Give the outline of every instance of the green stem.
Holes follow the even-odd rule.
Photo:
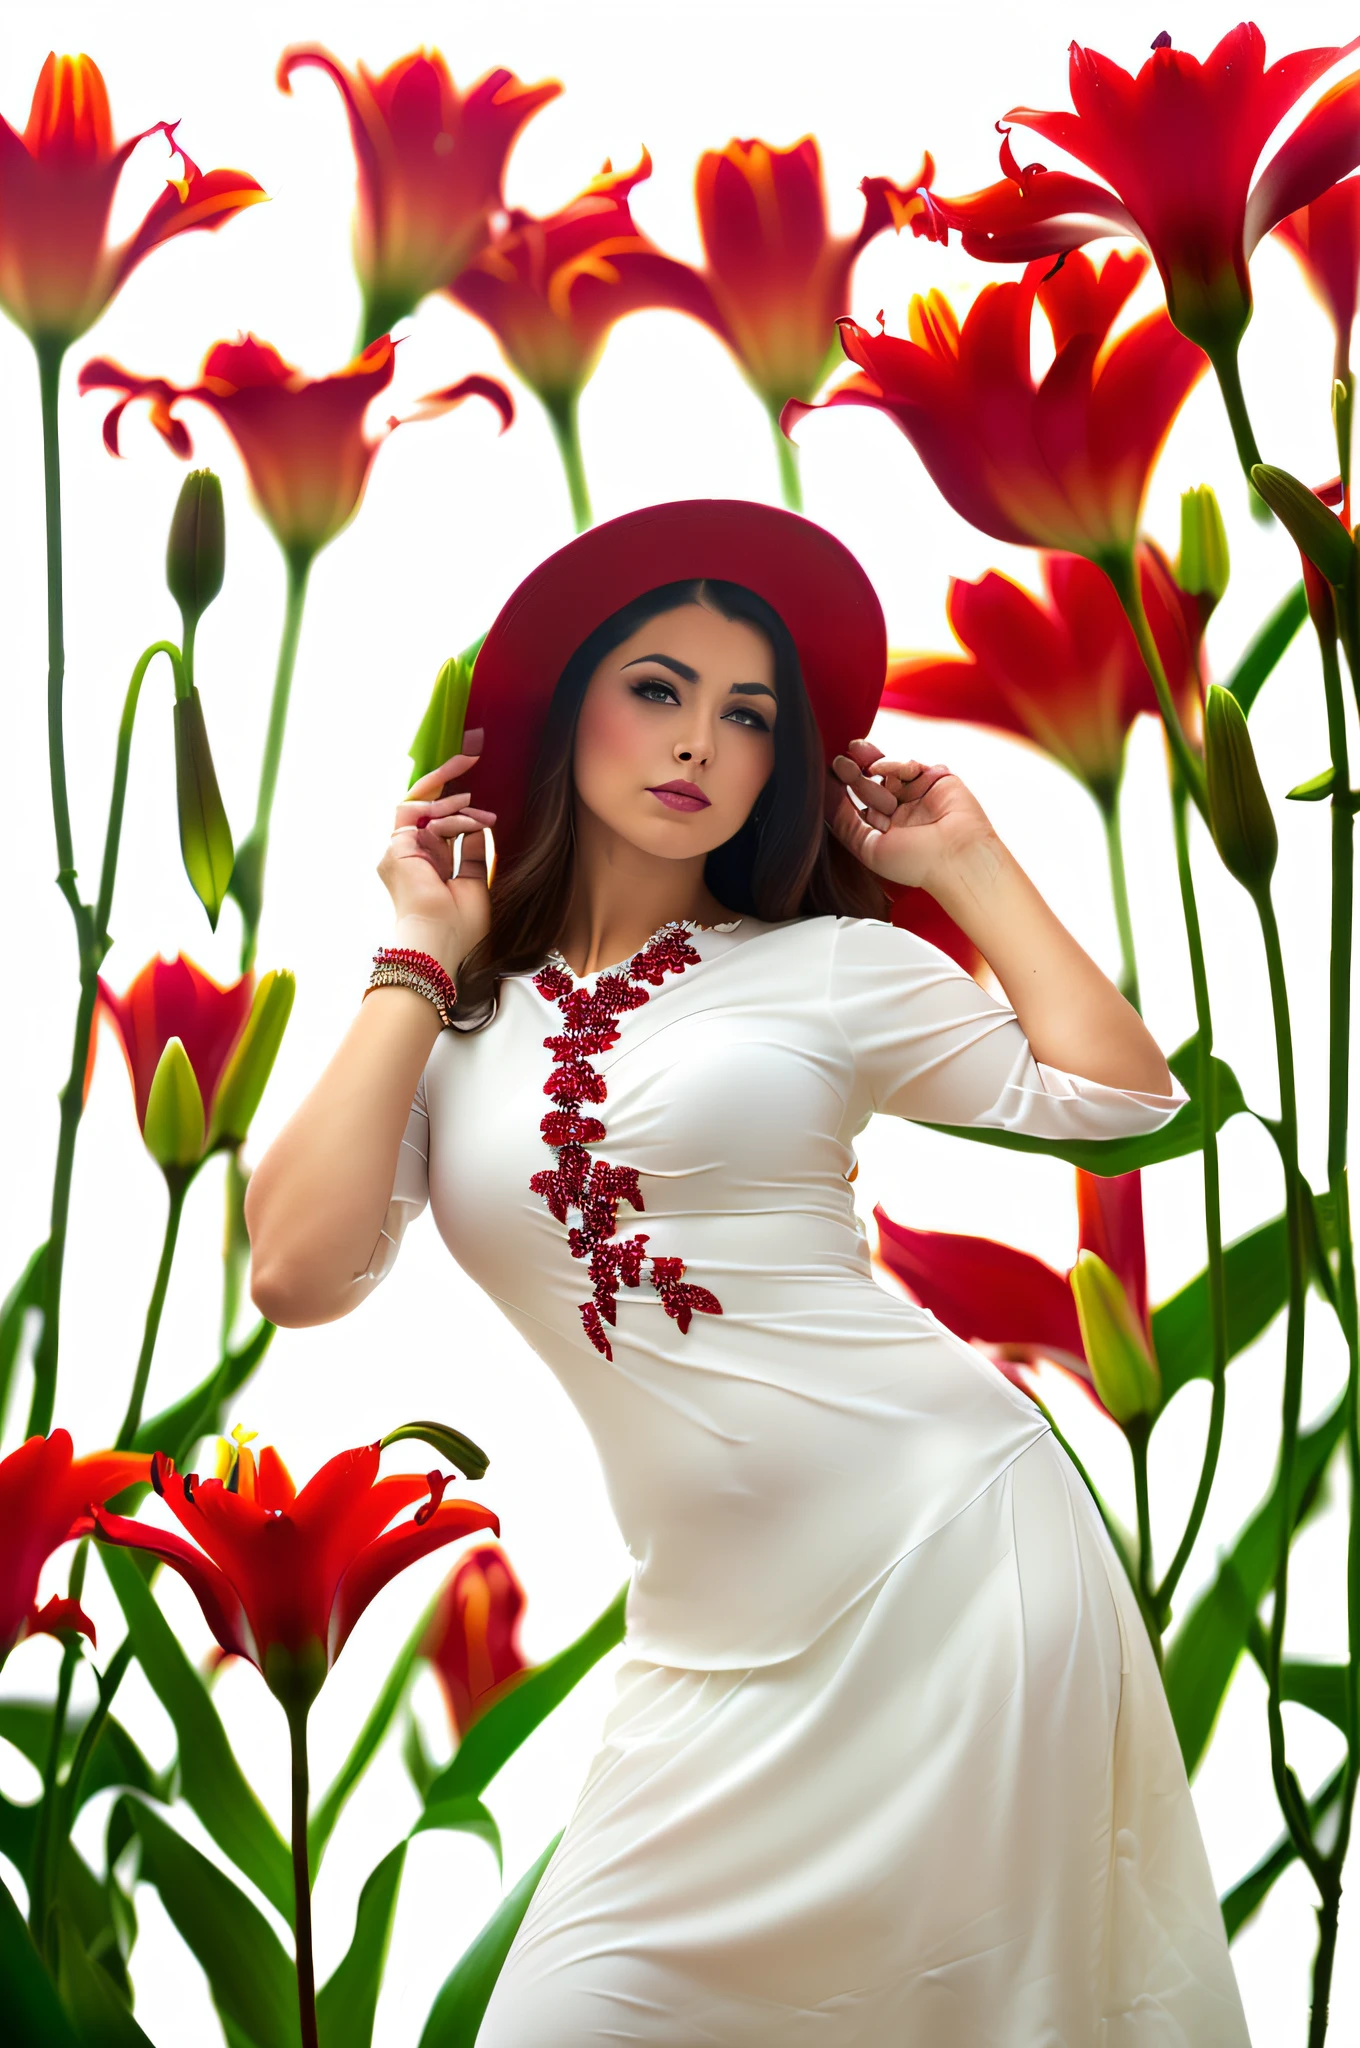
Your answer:
[[[1150,1426],[1147,1416],[1137,1416],[1123,1425],[1132,1460],[1134,1476],[1138,1547],[1137,1561],[1137,1582],[1140,1601],[1147,1612],[1157,1619],[1153,1594],[1153,1563],[1148,1471],[1148,1450]]]
[[[67,1838],[86,1768],[109,1717],[113,1701],[134,1655],[132,1638],[124,1638],[99,1680],[99,1699],[83,1729],[63,1787],[59,1818],[59,1850]]]
[[[1279,931],[1268,886],[1255,896],[1266,956],[1276,1043],[1281,1113],[1275,1133],[1284,1171],[1289,1274],[1279,1496],[1284,1504],[1293,1499],[1293,1478],[1301,1405],[1307,1263],[1298,1157],[1298,1127],[1291,1023]],[[1281,1674],[1287,1607],[1289,1557],[1293,1532],[1290,1514],[1282,1508],[1278,1535],[1268,1653],[1268,1715],[1272,1776],[1283,1815],[1300,1855],[1325,1898],[1327,1879],[1326,1863],[1314,1840],[1302,1789],[1286,1758],[1282,1713]]]
[[[151,1365],[168,1285],[185,1198],[192,1179],[190,1168],[164,1168],[169,1198],[161,1255],[145,1319],[143,1339],[128,1405],[115,1446],[119,1451],[132,1448],[139,1427]]]
[[[1225,348],[1209,353],[1226,410],[1240,464],[1247,481],[1250,506],[1255,518],[1268,522],[1272,516],[1251,481],[1251,468],[1262,460],[1251,424],[1241,381],[1237,341]]]
[[[1131,1588],[1138,1602],[1158,1664],[1162,1663],[1162,1646],[1160,1634],[1149,1611],[1144,1603],[1136,1565],[1130,1555],[1124,1535],[1105,1503],[1078,1454],[1062,1432],[1047,1405],[1030,1389],[1030,1397],[1048,1422],[1058,1443],[1069,1458],[1092,1498]]]
[[[1351,475],[1352,433],[1354,398],[1354,378],[1351,369],[1346,341],[1339,337],[1335,354],[1334,373],[1333,413],[1339,472],[1344,493],[1348,495]]]
[[[239,972],[244,975],[254,964],[263,899],[264,876],[271,816],[281,759],[290,695],[313,554],[299,553],[286,556],[287,582],[284,624],[280,643],[261,770],[255,819],[247,838],[237,850],[231,890],[242,910],[243,924]]]
[[[291,1754],[291,1832],[295,1898],[295,1952],[302,2048],[318,2048],[315,1993],[307,1829],[309,1789],[307,1747],[307,1707],[288,1708]]]
[[[1212,1015],[1189,843],[1186,792],[1178,776],[1173,774],[1171,796],[1177,867],[1191,967],[1197,1026],[1196,1044],[1197,1064],[1196,1093],[1200,1116],[1211,1348],[1211,1408],[1197,1489],[1180,1542],[1154,1596],[1157,1613],[1169,1619],[1171,1599],[1187,1565],[1207,1509],[1220,1454],[1226,1406],[1227,1332],[1227,1291],[1222,1232]]]
[[[567,479],[576,531],[581,533],[592,524],[593,518],[580,441],[578,413],[579,393],[572,391],[543,397],[543,403],[552,426]]]
[[[1128,1002],[1136,1009],[1141,1008],[1134,936],[1129,904],[1119,808],[1119,791],[1117,787],[1098,800],[1105,831],[1112,894],[1121,954],[1121,968],[1118,986]]]
[[[1099,562],[1110,580],[1132,628],[1155,692],[1172,754],[1189,791],[1207,822],[1207,793],[1204,766],[1190,746],[1180,720],[1144,606],[1140,578],[1132,552],[1105,557]]]
[[[1320,635],[1333,779],[1331,803],[1331,866],[1332,870],[1329,993],[1328,1188],[1334,1208],[1339,1255],[1338,1296],[1341,1322],[1348,1349],[1346,1432],[1349,1479],[1348,1579],[1348,1653],[1346,1707],[1347,1756],[1338,1827],[1328,1861],[1339,1883],[1348,1848],[1360,1771],[1360,1330],[1347,1172],[1354,884],[1354,814],[1347,798],[1350,776],[1344,700],[1335,636]]]
[[[783,432],[780,425],[780,407],[771,408],[769,414],[779,467],[782,494],[785,507],[796,512],[802,512],[804,507],[799,464],[799,451]]]
[[[1340,1886],[1339,1881],[1326,1887],[1318,1910],[1319,1942],[1314,1962],[1307,2048],[1322,2048],[1328,2027],[1330,1990],[1335,1954],[1339,1920]]]
[[[81,1656],[81,1638],[72,1631],[64,1643],[44,1776],[33,1866],[30,1906],[30,1929],[41,1953],[47,1954],[46,1928],[54,1884],[59,1793],[58,1780],[59,1764],[74,1673]],[[88,1552],[88,1538],[78,1544],[68,1581],[68,1598],[80,1600]]]

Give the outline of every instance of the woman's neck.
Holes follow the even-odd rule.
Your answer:
[[[575,871],[572,895],[557,946],[574,974],[580,978],[628,957],[639,949],[661,925],[677,918],[712,924],[731,915],[708,888],[703,875],[705,855],[689,860],[668,860],[652,856],[627,841],[578,804],[575,820]]]

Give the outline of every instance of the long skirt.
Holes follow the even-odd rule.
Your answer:
[[[1089,1494],[1054,1437],[1039,1437],[966,1508],[892,1567],[800,1654],[772,1665],[708,1672],[631,1659],[618,1666],[616,1700],[568,1827],[520,1926],[478,2034],[478,2048],[585,2048],[625,2042],[700,2048],[1246,2048],[1248,2035],[1215,1892],[1164,1692],[1139,1611]]]

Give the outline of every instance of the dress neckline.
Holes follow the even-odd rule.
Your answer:
[[[573,982],[581,985],[602,975],[617,973],[625,968],[642,953],[670,933],[690,934],[701,931],[733,932],[744,920],[740,915],[732,919],[705,924],[695,919],[670,919],[663,922],[642,944],[622,960],[593,970],[584,975],[577,975],[558,948],[549,949],[545,956],[545,964],[569,975]]]

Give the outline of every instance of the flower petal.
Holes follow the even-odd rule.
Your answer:
[[[412,1520],[386,1532],[359,1554],[340,1580],[331,1612],[328,1653],[332,1665],[359,1618],[378,1592],[401,1570],[429,1552],[485,1527],[500,1535],[499,1518],[491,1509],[470,1500],[445,1500],[426,1524],[418,1525]]]
[[[100,1539],[148,1552],[173,1567],[188,1584],[221,1648],[259,1663],[240,1597],[224,1572],[193,1545],[182,1538],[141,1521],[116,1515],[99,1506],[94,1512],[95,1531]]]

